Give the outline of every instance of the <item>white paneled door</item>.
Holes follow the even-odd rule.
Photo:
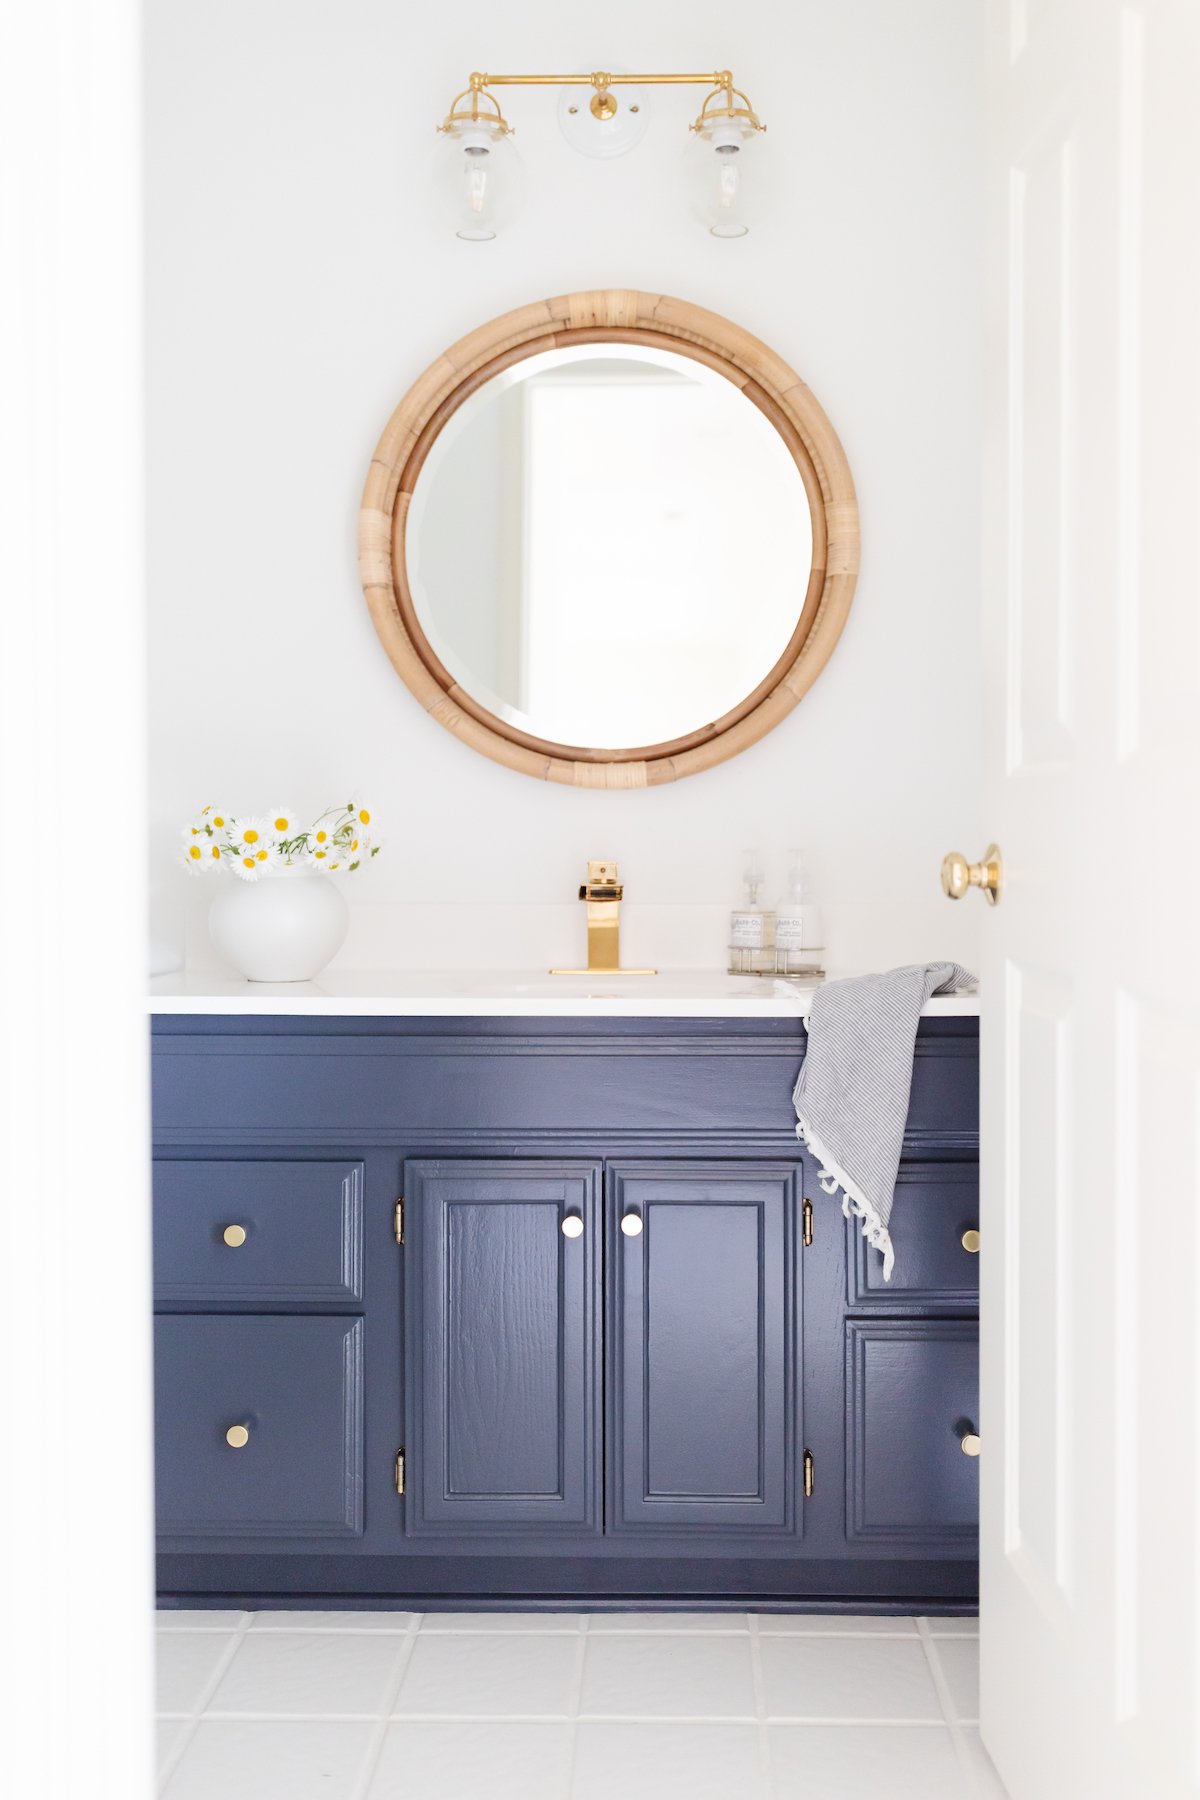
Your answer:
[[[1197,1480],[1200,1371],[1200,492],[1200,7],[1196,0],[990,0],[989,355],[985,629],[987,778],[982,833],[999,841],[1006,865],[1003,901],[984,921],[982,1719],[985,1740],[1016,1800],[1164,1800],[1200,1793],[1200,1485]]]

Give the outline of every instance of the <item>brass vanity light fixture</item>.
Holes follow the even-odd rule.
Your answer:
[[[456,218],[455,234],[466,241],[491,241],[517,209],[520,197],[520,167],[511,143],[513,132],[492,89],[503,86],[552,86],[564,90],[590,86],[593,93],[585,111],[562,95],[560,122],[569,142],[585,154],[606,157],[624,153],[640,140],[650,119],[644,101],[619,98],[614,88],[702,85],[710,89],[690,129],[689,180],[693,210],[714,236],[732,238],[747,235],[743,203],[743,152],[765,128],[745,93],[736,88],[729,69],[700,73],[624,74],[604,71],[576,74],[470,74],[468,87],[455,96],[439,129],[455,152],[447,170]]]

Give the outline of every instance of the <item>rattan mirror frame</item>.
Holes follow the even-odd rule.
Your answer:
[[[398,674],[434,719],[472,747],[508,767],[542,779],[579,787],[628,789],[660,785],[706,769],[756,743],[791,711],[823,670],[843,629],[852,602],[859,563],[859,522],[855,489],[844,451],[826,415],[800,377],[770,348],[728,320],[683,300],[630,290],[596,290],[536,302],[495,318],[456,342],[415,382],[390,419],[371,461],[360,513],[359,559],[362,584],[376,630]],[[589,342],[637,342],[692,356],[728,377],[769,418],[786,442],[805,482],[813,524],[813,564],[806,595],[793,637],[774,668],[736,708],[685,737],[654,745],[616,750],[555,743],[532,736],[492,714],[461,687],[441,664],[420,627],[409,590],[405,557],[405,525],[412,492],[430,446],[450,415],[484,380],[542,350]]]

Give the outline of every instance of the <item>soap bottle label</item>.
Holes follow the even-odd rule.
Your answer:
[[[739,948],[761,948],[764,944],[764,914],[760,911],[734,911],[731,916],[731,946]]]
[[[806,930],[805,908],[802,906],[781,907],[776,911],[776,948],[794,950],[809,948],[809,934]]]

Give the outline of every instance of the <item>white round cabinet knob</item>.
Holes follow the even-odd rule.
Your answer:
[[[561,1226],[562,1235],[570,1239],[576,1239],[583,1235],[584,1229],[583,1219],[578,1214],[568,1214],[562,1219]]]
[[[641,1217],[637,1212],[631,1211],[623,1215],[620,1221],[620,1228],[623,1234],[630,1237],[635,1237],[643,1231],[643,1222]]]

